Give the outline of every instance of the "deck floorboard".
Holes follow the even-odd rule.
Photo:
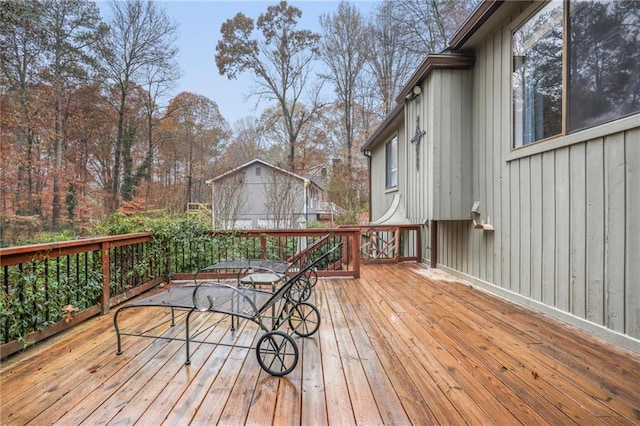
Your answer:
[[[273,424],[278,425],[371,424],[528,424],[640,424],[640,355],[624,350],[527,308],[490,295],[444,273],[413,264],[363,266],[360,279],[320,279],[312,298],[321,313],[320,333],[308,338],[298,338],[300,362],[295,370],[283,379],[270,376],[258,366],[254,346],[260,334],[255,324],[243,321],[237,331],[231,331],[230,322],[215,315],[195,314],[191,331],[201,330],[206,340],[240,344],[243,348],[197,343],[191,344],[191,365],[185,366],[186,353],[184,341],[123,336],[123,355],[117,356],[112,314],[90,320],[3,361],[0,370],[0,425],[199,424]],[[150,321],[169,321],[168,311],[137,309],[122,314],[121,328],[134,331],[149,327]],[[166,337],[184,337],[184,322],[180,317],[175,326],[164,325],[156,331]]]

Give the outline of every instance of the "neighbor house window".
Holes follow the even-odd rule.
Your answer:
[[[386,188],[392,188],[397,186],[397,136],[386,143],[385,150],[386,172]]]
[[[637,77],[640,72],[640,32],[636,30],[640,24],[640,2],[620,0],[583,1],[551,1],[534,14],[529,20],[513,32],[512,44],[513,64],[512,70],[514,147],[519,147],[556,136],[580,130],[632,114],[640,112],[640,81]]]

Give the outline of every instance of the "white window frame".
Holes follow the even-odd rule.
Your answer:
[[[398,182],[398,136],[396,135],[385,143],[385,185],[386,189],[397,188]]]

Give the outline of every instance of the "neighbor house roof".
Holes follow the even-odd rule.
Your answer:
[[[310,179],[303,177],[294,173],[273,165],[263,160],[259,159],[255,159],[248,162],[226,172],[214,178],[207,180],[206,183],[210,185],[231,175],[254,164],[258,163],[292,177],[303,181],[306,183],[311,184],[321,189],[322,189],[318,184],[314,182]]]

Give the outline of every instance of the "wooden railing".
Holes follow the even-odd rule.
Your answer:
[[[201,268],[222,261],[244,258],[262,258],[286,260],[291,261],[294,256],[326,235],[330,234],[327,244],[333,247],[342,241],[343,249],[341,269],[318,270],[318,276],[344,276],[359,277],[360,269],[359,245],[360,239],[359,230],[341,229],[292,229],[290,230],[250,230],[216,231],[203,236],[199,239],[186,243],[172,242],[170,249],[171,279],[189,279]]]
[[[360,277],[360,261],[420,261],[421,245],[420,227],[416,225],[389,226],[345,227],[334,229],[264,230],[218,231],[209,233],[184,241],[155,239],[152,233],[140,233],[63,242],[4,248],[0,249],[0,354],[1,358],[96,315],[107,313],[111,307],[168,280],[192,279],[195,273],[202,268],[220,261],[242,258],[267,258],[291,261],[295,255],[313,257],[315,252],[306,249],[329,234],[318,250],[325,250],[342,243],[342,255],[318,272],[318,276],[343,276]]]
[[[0,249],[0,345],[0,354],[2,358],[32,343],[36,342],[96,315],[108,312],[109,308],[168,279],[167,252],[164,245],[153,241],[151,232],[14,247]]]
[[[345,229],[358,230],[361,236],[360,247],[360,252],[362,263],[389,262],[421,261],[422,246],[421,225],[377,225],[355,226],[342,226],[338,229]]]
[[[342,257],[331,268],[317,272],[319,276],[348,276],[359,277],[359,232],[351,230],[324,230],[218,231],[185,241],[161,241],[154,239],[151,232],[0,249],[0,359],[6,356],[96,315],[107,313],[111,307],[170,279],[192,279],[195,272],[204,267],[222,260],[246,257],[267,257],[287,260],[329,233],[328,245],[343,244]],[[305,252],[303,256],[314,256]]]

